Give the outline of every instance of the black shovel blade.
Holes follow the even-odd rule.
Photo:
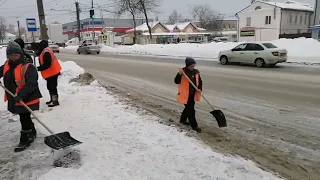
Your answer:
[[[56,134],[48,136],[47,136],[44,138],[44,142],[45,144],[53,149],[58,150],[65,149],[83,143],[71,137],[69,132],[63,132],[61,133]]]
[[[225,116],[221,110],[215,110],[210,112],[215,118],[217,122],[219,127],[227,127],[226,117]]]

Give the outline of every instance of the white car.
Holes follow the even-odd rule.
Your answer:
[[[49,46],[52,51],[58,53],[59,53],[59,47],[56,43],[52,42],[49,42]]]
[[[286,62],[287,60],[287,50],[285,49],[279,48],[274,45],[274,44],[267,42],[261,42],[257,43],[243,43],[230,50],[222,51],[220,52],[218,57],[220,61],[221,64],[225,65],[231,62],[245,63],[254,64],[258,67],[263,67],[267,65],[271,66],[275,66],[278,63]]]

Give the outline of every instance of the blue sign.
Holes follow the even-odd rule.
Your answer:
[[[36,32],[37,31],[36,20],[35,18],[27,18],[26,21],[27,27],[27,31],[30,32]]]

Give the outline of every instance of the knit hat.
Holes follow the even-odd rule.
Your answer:
[[[20,38],[18,38],[14,40],[15,42],[19,44],[22,49],[26,48],[25,47],[25,44],[23,40]]]
[[[185,59],[185,63],[187,67],[192,65],[197,63],[196,62],[192,57],[188,57]]]
[[[19,44],[13,41],[10,41],[8,44],[6,51],[7,57],[10,55],[15,54],[23,54],[23,50],[21,48]]]

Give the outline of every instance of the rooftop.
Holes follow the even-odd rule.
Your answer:
[[[297,2],[292,0],[288,0],[284,2],[274,2],[258,0],[258,1],[255,2],[260,2],[268,4],[279,7],[279,8],[286,9],[298,10],[305,11],[312,11],[313,13],[314,9],[311,5],[303,3]]]

